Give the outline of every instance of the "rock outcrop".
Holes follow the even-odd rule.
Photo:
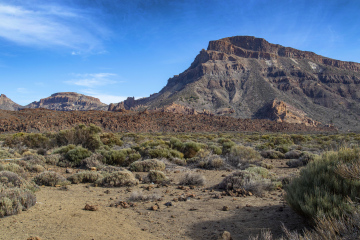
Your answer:
[[[246,36],[236,36],[209,42],[207,50],[201,50],[189,68],[182,73],[169,79],[167,85],[158,93],[146,98],[131,101],[131,108],[135,109],[139,106],[149,109],[160,109],[173,104],[181,105],[185,108],[190,108],[197,112],[203,112],[240,118],[263,118],[286,122],[294,122],[307,124],[333,124],[342,131],[351,130],[360,131],[360,63],[346,62],[323,57],[312,52],[303,51],[270,43],[263,39]],[[275,99],[286,105],[286,113],[284,117],[274,117],[269,111]],[[122,106],[127,110],[129,103]],[[281,103],[277,108],[281,109]]]
[[[22,106],[14,102],[5,95],[3,94],[1,94],[0,97],[0,109],[5,110],[10,110],[15,111],[20,109],[23,108]]]
[[[103,103],[97,98],[84,95],[72,92],[63,92],[57,93],[51,95],[50,97],[44,98],[37,102],[36,101],[26,106],[26,108],[42,108],[61,111],[87,110],[108,110],[108,105]]]

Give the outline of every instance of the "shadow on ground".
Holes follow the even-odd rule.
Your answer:
[[[206,221],[196,224],[187,232],[187,236],[193,239],[217,239],[222,232],[226,231],[230,232],[233,239],[236,240],[247,239],[251,236],[255,236],[261,233],[261,231],[268,229],[272,232],[275,239],[283,235],[282,226],[282,222],[288,230],[301,232],[305,228],[309,228],[307,221],[302,218],[293,211],[289,206],[279,205],[271,205],[273,206],[258,207],[244,206],[234,209],[230,209],[234,214],[230,217],[225,219],[214,221]]]

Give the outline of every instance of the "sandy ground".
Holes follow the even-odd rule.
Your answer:
[[[207,179],[207,186],[186,190],[178,189],[178,185],[175,184],[184,173],[180,166],[179,170],[169,170],[165,173],[175,183],[168,186],[161,186],[146,190],[149,184],[143,184],[130,188],[109,188],[93,187],[89,184],[70,185],[66,191],[55,187],[41,187],[40,191],[36,193],[38,204],[21,214],[0,219],[0,239],[26,239],[31,236],[37,236],[43,239],[178,239],[216,239],[224,230],[229,231],[234,239],[248,239],[248,235],[255,235],[260,233],[262,229],[271,229],[275,236],[282,234],[281,223],[291,230],[301,230],[306,224],[303,219],[296,215],[283,201],[283,190],[276,190],[268,193],[263,197],[250,196],[246,197],[237,197],[225,196],[219,199],[213,197],[220,192],[210,189],[231,172],[200,170]],[[157,212],[150,209],[156,202],[138,202],[137,206],[128,208],[116,207],[110,207],[111,203],[128,200],[133,191],[142,191],[146,195],[156,193],[162,196],[162,200],[157,202],[160,208]],[[275,160],[273,171],[280,175],[297,170],[286,168],[285,161]],[[174,202],[173,199],[186,194],[195,194],[189,201]],[[84,207],[86,203],[99,206],[98,211],[85,211]],[[164,206],[168,202],[172,202],[173,206]],[[228,211],[223,210],[224,205],[228,207]]]

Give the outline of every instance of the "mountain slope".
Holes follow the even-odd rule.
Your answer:
[[[53,94],[49,97],[42,99],[37,102],[35,101],[25,106],[27,108],[42,108],[61,111],[86,110],[107,110],[108,106],[100,101],[98,98],[96,98],[80,94],[72,92],[62,92]]]
[[[207,50],[202,50],[188,69],[179,75],[169,79],[167,84],[160,92],[149,97],[137,100],[130,99],[117,105],[126,109],[133,108],[145,108],[152,109],[161,108],[175,103],[187,107],[193,108],[198,112],[209,112],[220,115],[226,115],[243,118],[266,118],[279,121],[303,123],[317,125],[319,121],[323,124],[333,124],[341,130],[360,130],[358,123],[360,118],[360,63],[345,62],[323,57],[311,52],[302,51],[268,42],[264,39],[246,36],[237,36],[210,42]],[[278,107],[282,108],[282,114],[276,114]]]
[[[22,106],[12,101],[11,99],[7,98],[7,96],[3,94],[1,94],[0,97],[0,109],[3,110],[10,110],[15,111],[20,109],[23,108]]]

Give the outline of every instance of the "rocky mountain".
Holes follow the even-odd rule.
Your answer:
[[[332,124],[342,131],[349,130],[359,131],[360,107],[360,63],[346,62],[323,57],[312,52],[299,50],[270,43],[263,39],[249,36],[236,36],[209,42],[207,50],[201,50],[189,68],[182,73],[169,79],[167,84],[160,92],[149,97],[137,100],[130,98],[121,103],[113,105],[113,109],[119,108],[128,109],[164,109],[173,104],[193,109],[198,113],[204,113],[244,118],[271,119],[279,122],[302,123],[307,125]]]
[[[23,108],[21,105],[17,104],[10,99],[6,96],[6,95],[2,94],[0,96],[0,109],[5,110],[10,110],[15,111],[20,109]]]
[[[35,101],[24,107],[29,108],[42,108],[61,111],[86,110],[107,110],[109,106],[103,103],[97,98],[84,95],[73,92],[62,92],[60,93],[56,93],[51,95],[50,97],[44,98],[39,101]]]

